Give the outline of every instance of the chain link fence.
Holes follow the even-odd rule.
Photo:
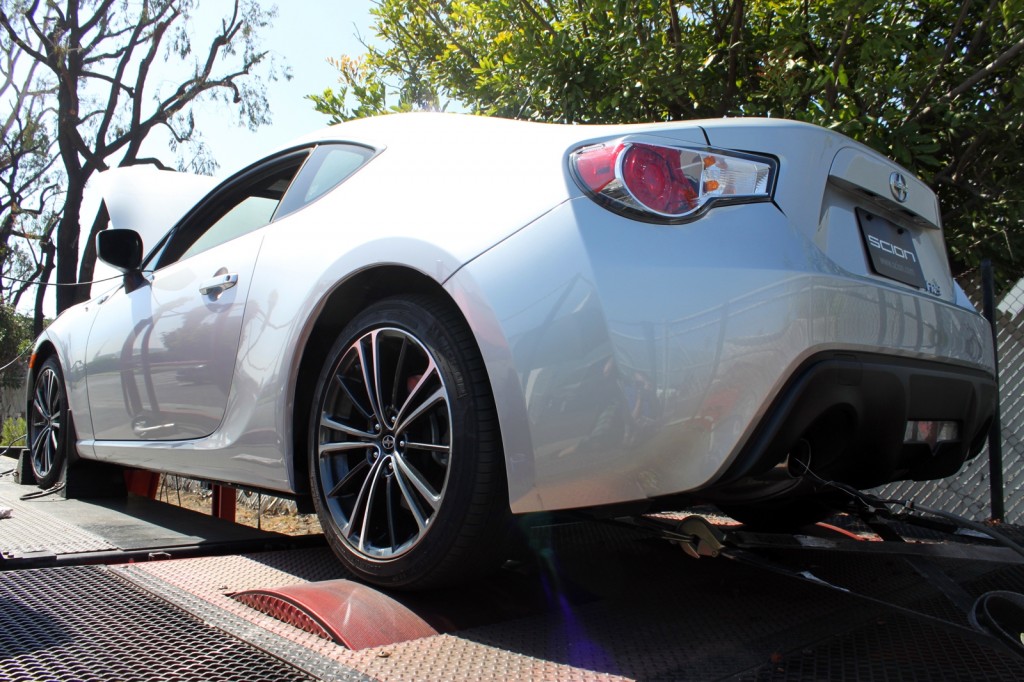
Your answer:
[[[997,328],[996,344],[999,363],[999,373],[1005,516],[1004,521],[1011,523],[1024,523],[1024,396],[1024,278],[1004,295],[996,298]],[[911,481],[890,484],[875,491],[879,496],[914,500],[920,504],[958,514],[974,520],[984,520],[991,517],[991,486],[989,450],[987,445],[980,455],[965,465],[957,475],[936,481],[915,482]],[[982,293],[981,281],[979,276],[975,281],[963,284],[970,297],[981,310]]]

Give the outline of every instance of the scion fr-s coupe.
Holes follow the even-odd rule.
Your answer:
[[[904,169],[841,135],[805,124],[776,120],[723,120],[604,127],[549,125],[459,115],[410,114],[355,121],[321,130],[243,169],[215,187],[195,177],[151,170],[116,170],[101,184],[112,227],[98,235],[98,257],[123,274],[97,297],[62,314],[36,342],[28,394],[31,460],[39,484],[51,485],[79,458],[171,473],[312,500],[336,555],[360,578],[385,586],[420,587],[448,582],[496,561],[514,515],[572,508],[630,515],[697,502],[717,504],[738,518],[769,525],[814,520],[835,483],[862,489],[895,480],[951,475],[981,448],[996,403],[990,330],[951,277],[936,196]]]

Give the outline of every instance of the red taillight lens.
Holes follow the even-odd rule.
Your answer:
[[[605,189],[605,187],[615,179],[617,159],[625,145],[602,145],[588,148],[577,153],[574,161],[576,170],[585,186],[593,192],[598,193]]]
[[[774,159],[744,153],[668,145],[626,138],[607,143],[577,149],[571,156],[571,166],[580,185],[608,208],[633,217],[660,222],[681,222],[692,219],[713,203],[762,201],[770,199],[776,167]]]
[[[670,149],[654,147],[649,145],[636,144],[629,147],[622,159],[622,181],[637,201],[654,211],[667,214],[679,214],[689,212],[696,207],[697,194],[688,179],[681,173],[677,173],[673,168],[679,168],[679,152]],[[674,154],[675,158],[674,164],[670,159]]]

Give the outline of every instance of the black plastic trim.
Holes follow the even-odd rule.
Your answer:
[[[831,352],[814,355],[798,368],[774,401],[751,436],[714,487],[721,487],[745,478],[763,475],[784,461],[800,440],[811,440],[811,470],[820,476],[863,488],[903,479],[927,480],[951,475],[969,458],[978,454],[996,408],[996,382],[994,376],[979,370],[937,362],[862,353]],[[953,420],[960,424],[960,439],[929,450],[927,446],[903,443],[907,420]]]

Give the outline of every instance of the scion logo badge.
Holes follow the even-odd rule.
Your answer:
[[[908,192],[908,186],[906,180],[902,174],[898,172],[893,172],[890,176],[889,182],[892,195],[898,202],[903,203],[907,200]]]
[[[868,235],[868,241],[871,246],[884,252],[892,255],[903,260],[909,261],[913,263],[918,263],[915,254],[911,251],[903,248],[881,239],[872,235]]]

